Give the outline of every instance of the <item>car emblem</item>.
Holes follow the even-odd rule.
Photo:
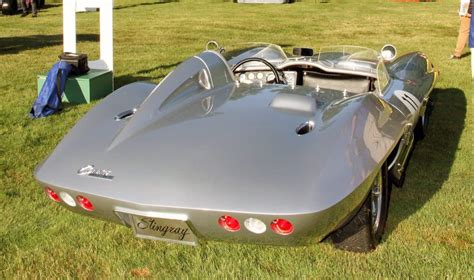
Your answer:
[[[96,169],[94,165],[86,165],[78,170],[77,173],[78,175],[83,176],[88,176],[105,179],[111,180],[115,177],[113,176],[112,175],[112,171],[104,169],[102,170]]]

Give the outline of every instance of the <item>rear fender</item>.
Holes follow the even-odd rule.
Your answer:
[[[424,54],[420,52],[413,52],[401,56],[392,62],[386,65],[389,73],[391,74],[391,76],[399,80],[413,80],[411,81],[419,80],[423,78],[428,75],[434,75],[434,81],[439,76],[439,72]]]

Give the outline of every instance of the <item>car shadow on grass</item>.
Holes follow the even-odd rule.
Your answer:
[[[402,189],[393,188],[388,222],[385,236],[387,237],[397,228],[398,224],[418,211],[432,198],[448,179],[451,169],[453,165],[463,129],[464,129],[467,107],[466,96],[462,90],[455,88],[449,88],[445,89],[434,89],[431,96],[433,105],[427,133],[424,139],[417,143],[411,158],[407,171],[406,179]]]
[[[56,35],[34,35],[15,37],[0,37],[0,57],[3,55],[17,54],[25,51],[38,49],[55,46],[63,44],[63,34],[58,34]],[[77,34],[77,42],[84,41],[95,42],[99,42],[99,34]]]

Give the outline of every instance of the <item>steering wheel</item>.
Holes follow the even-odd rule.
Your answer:
[[[278,84],[283,84],[282,80],[281,80],[277,70],[271,63],[264,59],[255,57],[252,57],[241,60],[232,67],[232,71],[235,75],[236,70],[241,66],[246,63],[251,62],[260,62],[266,65],[273,73],[275,77],[275,82]]]

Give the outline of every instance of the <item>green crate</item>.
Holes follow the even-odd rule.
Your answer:
[[[113,75],[112,71],[100,70],[91,69],[88,73],[84,75],[72,76],[68,77],[64,94],[62,100],[63,102],[67,102],[73,104],[89,103],[93,100],[99,99],[105,97],[113,91]],[[46,75],[38,75],[37,81],[38,89],[38,95],[46,79]]]

